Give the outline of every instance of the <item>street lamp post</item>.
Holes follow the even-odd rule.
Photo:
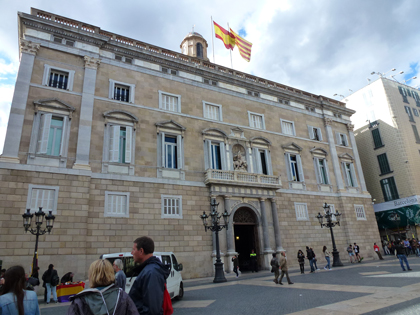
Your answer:
[[[332,228],[337,225],[340,225],[340,217],[341,215],[337,210],[336,213],[332,213],[330,209],[330,207],[326,202],[323,207],[325,211],[325,215],[321,215],[319,212],[316,217],[318,220],[321,226],[321,228],[325,226],[326,227],[330,228],[331,235],[333,247],[333,252],[332,250],[333,258],[333,267],[336,267],[343,266],[343,264],[340,259],[339,254],[337,250],[334,237],[333,230]],[[334,215],[336,219],[335,223],[332,220],[332,216]],[[324,217],[326,219],[327,223],[323,223],[323,222]]]
[[[214,198],[212,198],[210,203],[211,209],[210,215],[206,215],[205,210],[200,217],[202,219],[204,227],[205,227],[205,231],[210,230],[215,233],[216,239],[216,255],[215,272],[215,276],[213,282],[216,283],[225,282],[227,281],[224,275],[223,267],[223,263],[222,263],[220,258],[219,237],[219,232],[224,228],[228,229],[229,215],[226,209],[223,214],[219,214],[217,211],[218,204]],[[224,224],[220,224],[220,220],[223,215]],[[212,222],[208,223],[207,220],[210,216]]]
[[[52,230],[55,218],[51,210],[47,216],[42,210],[42,207],[39,207],[39,211],[35,213],[36,223],[36,227],[33,229],[31,226],[31,221],[34,215],[30,213],[30,209],[27,209],[27,212],[22,215],[23,219],[23,224],[26,232],[30,232],[31,234],[36,235],[36,239],[34,255],[33,260],[33,267],[32,272],[36,271],[37,263],[37,258],[38,242],[39,236],[48,233],[49,235]],[[46,229],[41,229],[44,217],[46,221]]]

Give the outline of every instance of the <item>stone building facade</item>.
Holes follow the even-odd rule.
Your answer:
[[[130,251],[135,237],[149,234],[155,241],[157,251],[173,251],[184,266],[183,277],[187,279],[212,275],[215,247],[212,234],[204,230],[200,217],[203,211],[209,211],[211,198],[215,198],[222,213],[226,209],[230,214],[229,227],[220,234],[220,247],[226,272],[232,271],[231,258],[237,252],[243,270],[247,269],[251,248],[257,251],[259,268],[268,269],[271,253],[286,250],[291,258],[290,265],[298,264],[294,258],[298,250],[310,245],[320,256],[323,245],[332,246],[329,230],[321,229],[316,217],[326,202],[342,213],[342,225],[334,229],[338,250],[346,257],[344,250],[348,243],[357,241],[366,257],[373,256],[372,246],[379,238],[370,196],[366,188],[350,119],[354,111],[347,109],[343,103],[211,63],[206,60],[207,52],[201,58],[192,50],[190,55],[175,52],[102,30],[98,27],[33,8],[30,14],[18,13],[21,60],[3,154],[0,158],[0,177],[1,257],[6,266],[17,263],[29,266],[33,252],[34,237],[23,232],[21,214],[27,209],[34,211],[40,206],[56,215],[56,221],[51,234],[41,237],[38,250],[41,269],[51,262],[62,272],[72,270],[82,279],[90,262],[105,253]],[[195,32],[190,39],[201,43],[205,51],[207,43]]]
[[[420,138],[417,125],[420,121],[420,98],[418,90],[394,80],[379,77],[378,79],[347,97],[347,106],[357,111],[352,118],[356,128],[355,137],[360,156],[368,190],[375,202],[374,207],[382,239],[409,238],[417,237],[417,226],[420,222],[420,178],[416,175],[420,167]],[[400,220],[398,224],[395,220],[394,213],[399,213]]]

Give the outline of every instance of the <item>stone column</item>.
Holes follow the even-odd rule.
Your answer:
[[[224,198],[224,204],[225,208],[230,215],[229,218],[228,226],[226,230],[227,255],[227,262],[225,267],[225,271],[229,273],[233,271],[233,268],[232,257],[238,253],[235,250],[233,216],[231,210],[232,199],[230,198],[233,196],[225,195]]]
[[[284,250],[281,244],[280,231],[279,225],[277,208],[275,199],[273,198],[271,198],[271,206],[273,222],[275,238],[276,246],[276,251],[277,253],[283,251],[285,251]]]
[[[339,162],[336,148],[335,141],[331,125],[332,121],[332,119],[328,118],[324,118],[324,124],[326,128],[328,141],[329,145],[332,163],[337,186],[338,190],[343,190],[344,186]]]
[[[90,149],[91,141],[92,119],[94,103],[95,85],[96,84],[97,68],[100,63],[100,59],[87,56],[84,57],[85,63],[85,69],[83,87],[81,104],[79,125],[76,156],[76,160],[73,166],[74,169],[78,169],[91,170],[89,163]]]
[[[269,240],[268,228],[266,212],[265,205],[265,198],[259,198],[260,204],[261,218],[262,222],[263,238],[264,249],[264,253],[269,252],[271,253],[272,251]]]
[[[25,112],[28,99],[29,90],[35,57],[41,45],[20,38],[20,49],[21,55],[20,64],[13,97],[11,107],[2,156],[0,156],[0,161],[2,162],[19,163],[19,145],[20,147]]]
[[[349,133],[350,142],[352,147],[354,158],[354,160],[359,177],[360,183],[360,185],[362,192],[367,192],[366,184],[365,181],[359,155],[358,152],[357,145],[355,139],[353,129],[354,131],[354,125],[350,124],[347,124],[347,129]]]

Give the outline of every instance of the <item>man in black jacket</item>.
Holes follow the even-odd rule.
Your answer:
[[[409,265],[405,253],[406,253],[403,241],[399,241],[397,245],[396,246],[396,254],[398,258],[403,271],[406,271],[403,262],[404,261],[409,271],[412,270]]]
[[[134,261],[141,264],[139,267],[139,274],[134,282],[129,294],[130,297],[135,304],[139,314],[159,315],[163,314],[163,301],[166,279],[169,275],[170,271],[157,257],[153,256],[154,248],[154,243],[152,239],[146,236],[142,236],[134,241],[132,253]]]
[[[307,255],[307,259],[309,260],[311,271],[309,272],[313,273],[315,272],[314,263],[315,255],[312,249],[310,249],[307,245],[306,247]]]

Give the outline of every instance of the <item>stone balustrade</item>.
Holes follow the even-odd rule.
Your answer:
[[[207,184],[214,183],[236,185],[245,186],[254,186],[263,187],[280,188],[281,186],[281,181],[280,176],[273,176],[261,174],[243,172],[241,171],[228,171],[224,170],[208,169],[205,174],[205,183]]]

